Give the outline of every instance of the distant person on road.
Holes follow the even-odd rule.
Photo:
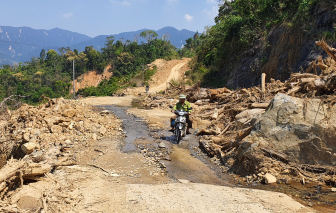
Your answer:
[[[146,85],[146,93],[150,92],[149,91],[149,85]]]
[[[190,104],[187,100],[186,102],[186,96],[184,95],[180,95],[179,97],[179,101],[174,107],[171,112],[173,112],[173,113],[177,110],[183,110],[189,114],[190,115],[186,116],[186,120],[188,125],[187,126],[187,134],[191,134],[190,133],[189,129],[192,128],[192,124],[193,122],[190,117],[191,113],[192,112],[190,108],[191,108]],[[170,123],[173,131],[175,130],[173,125],[173,121],[176,119],[177,115],[174,116],[170,118]]]

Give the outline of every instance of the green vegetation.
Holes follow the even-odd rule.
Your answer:
[[[98,51],[91,46],[85,48],[85,51],[80,52],[66,48],[60,48],[58,53],[54,50],[42,50],[39,58],[34,58],[30,61],[25,63],[21,63],[17,66],[2,65],[0,68],[0,99],[13,95],[27,96],[24,101],[31,104],[38,103],[42,94],[50,98],[69,97],[69,90],[71,86],[72,76],[72,68],[73,60],[75,60],[76,77],[92,70],[96,70],[102,72],[109,63],[113,66],[113,77],[108,81],[101,82],[97,88],[93,87],[83,89],[78,92],[85,96],[96,96],[111,95],[124,86],[129,86],[131,78],[139,73],[143,72],[143,67],[157,59],[162,58],[167,60],[179,58],[176,48],[168,41],[157,39],[157,34],[153,31],[146,31],[139,35],[147,39],[147,43],[141,44],[127,40],[126,42],[120,41],[115,41],[113,36],[107,38],[105,47]],[[145,82],[155,73],[155,69],[150,71],[145,72]]]
[[[221,2],[218,16],[215,19],[216,24],[211,27],[207,27],[204,33],[197,38],[190,39],[189,43],[194,45],[186,46],[185,51],[187,55],[189,49],[196,56],[191,63],[193,73],[189,74],[192,80],[197,80],[202,79],[203,86],[211,86],[213,87],[225,85],[230,71],[224,73],[220,71],[223,66],[227,67],[234,66],[239,60],[242,54],[251,48],[256,39],[264,39],[270,30],[277,26],[284,25],[289,28],[305,30],[311,32],[314,27],[312,23],[317,10],[317,8],[334,5],[334,1],[330,0],[239,0],[229,1],[225,0]],[[335,38],[335,32],[329,32],[324,34],[324,38]],[[267,63],[267,58],[263,58],[262,64]]]
[[[152,69],[149,69],[144,72],[144,81],[147,82],[151,79],[151,75],[152,77],[157,71],[157,66],[154,65]]]

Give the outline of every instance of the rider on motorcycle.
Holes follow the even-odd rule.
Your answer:
[[[174,107],[171,112],[173,112],[173,113],[177,110],[183,110],[189,114],[190,115],[186,116],[186,120],[188,125],[187,128],[187,134],[190,134],[189,129],[192,128],[192,120],[190,119],[191,111],[191,107],[189,102],[187,101],[186,100],[186,96],[184,95],[180,95],[179,97],[179,101]],[[170,123],[173,131],[175,130],[173,125],[172,123],[176,118],[178,116],[174,116],[170,118]]]

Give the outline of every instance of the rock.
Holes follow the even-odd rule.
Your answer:
[[[66,140],[62,142],[61,141],[61,145],[66,146],[71,144],[71,140],[67,139],[69,140]]]
[[[97,134],[93,133],[92,135],[92,139],[95,140],[97,140]]]
[[[319,164],[331,166],[336,166],[336,151],[329,147],[336,147],[336,112],[336,105],[330,106],[329,109],[327,104],[323,104],[320,99],[303,99],[292,97],[282,93],[278,93],[272,100],[268,109],[265,113],[261,115],[255,123],[254,128],[244,141],[248,141],[250,145],[248,149],[241,150],[241,156],[249,157],[251,160],[252,150],[262,146],[268,146],[278,153],[283,153],[289,161],[302,164]],[[326,113],[326,108],[330,113],[327,120]]]
[[[78,131],[81,132],[85,131],[84,130],[84,127],[78,124],[76,124],[74,128]]]
[[[288,169],[286,169],[282,171],[281,174],[286,175],[290,174],[290,170]]]
[[[335,189],[334,187],[330,189],[332,193],[333,192],[336,192],[336,187]]]
[[[32,153],[32,157],[36,158],[42,156],[43,152],[41,151],[37,151]]]
[[[266,184],[276,183],[277,181],[276,177],[271,174],[267,173],[264,177],[264,180]]]
[[[104,110],[99,113],[101,114],[104,115],[102,114],[106,115],[110,114],[110,111],[108,110]]]
[[[35,136],[36,137],[40,136],[41,132],[40,129],[32,129],[31,131],[31,135]]]
[[[191,182],[188,180],[183,179],[179,179],[177,180],[181,183],[182,183],[186,184]]]
[[[72,123],[67,127],[71,130],[72,130],[74,125],[74,123]]]
[[[166,146],[164,142],[160,142],[162,143],[159,143],[158,147],[161,148],[166,148]]]
[[[21,144],[21,149],[25,154],[29,154],[33,152],[38,146],[37,144],[32,142],[27,142],[29,143],[26,143],[22,145]]]
[[[61,119],[60,117],[52,116],[46,116],[44,119],[44,120],[50,128],[52,126],[55,124],[58,124],[59,123]]]
[[[60,141],[63,141],[67,138],[63,135],[60,135],[57,139]]]
[[[25,142],[29,142],[30,138],[30,133],[24,133],[22,136],[22,140]]]
[[[250,109],[242,112],[235,116],[236,124],[236,126],[238,130],[243,129],[248,127],[253,126],[259,116],[265,112],[265,109]]]
[[[165,164],[161,162],[159,164],[160,168],[166,168]]]
[[[74,109],[69,109],[65,110],[62,114],[62,116],[72,118],[77,114],[77,111]]]
[[[102,126],[99,131],[100,133],[100,134],[104,135],[107,131],[107,129],[103,126]]]
[[[53,125],[51,128],[51,132],[54,133],[58,133],[59,135],[62,131],[62,127],[57,125]]]

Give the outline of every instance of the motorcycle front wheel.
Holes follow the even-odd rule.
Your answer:
[[[178,145],[182,139],[182,131],[181,130],[177,130],[176,134],[177,133],[176,135],[177,139],[177,140]]]

